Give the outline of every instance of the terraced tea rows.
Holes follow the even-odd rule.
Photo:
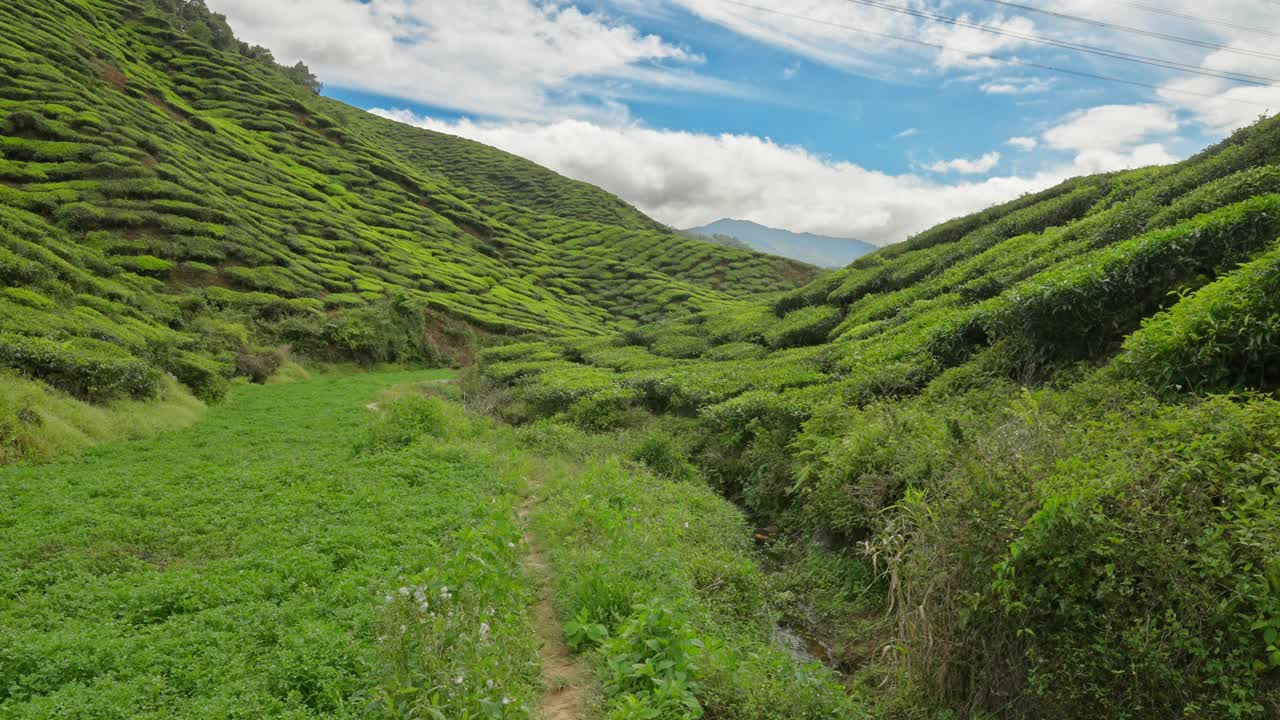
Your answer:
[[[89,399],[153,394],[158,372],[170,372],[205,397],[218,397],[231,375],[250,375],[277,344],[331,358],[446,360],[475,333],[595,333],[696,310],[731,305],[750,293],[791,289],[815,276],[815,268],[747,252],[718,249],[662,232],[658,225],[611,196],[481,145],[397,125],[317,96],[271,62],[216,48],[175,28],[174,17],[146,2],[123,0],[46,0],[0,7],[0,146],[0,349],[5,364]]]

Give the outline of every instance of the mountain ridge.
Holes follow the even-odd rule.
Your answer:
[[[767,226],[747,220],[725,218],[702,226],[681,230],[683,234],[710,239],[716,236],[726,236],[737,240],[753,250],[805,262],[827,268],[842,267],[861,257],[876,251],[878,247],[857,239],[836,237],[810,233],[801,233]]]

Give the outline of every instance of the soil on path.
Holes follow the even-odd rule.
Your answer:
[[[525,539],[530,550],[525,559],[526,570],[538,585],[538,599],[535,608],[535,625],[540,639],[540,655],[544,692],[539,710],[542,720],[580,720],[586,717],[589,697],[590,675],[579,660],[570,652],[563,638],[563,629],[556,616],[551,597],[551,579],[545,554],[535,534],[526,530]],[[520,509],[520,517],[526,520],[535,502],[532,493]]]

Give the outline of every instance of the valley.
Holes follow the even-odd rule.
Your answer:
[[[1274,720],[1280,713],[1280,118],[1263,117],[1181,162],[1084,175],[945,222],[832,268],[682,235],[613,194],[479,142],[391,121],[325,96],[307,66],[278,65],[269,50],[243,42],[204,3],[173,0],[38,0],[0,5],[0,458],[0,718],[386,718],[530,720],[1015,720],[1088,718]]]

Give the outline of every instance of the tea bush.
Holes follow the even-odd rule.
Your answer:
[[[29,376],[46,382],[79,398],[96,402],[120,398],[148,398],[158,392],[161,384],[161,373],[143,361],[123,354],[114,345],[86,338],[78,338],[61,342],[45,338],[0,333],[0,360]]]
[[[1154,317],[1125,341],[1123,355],[1117,360],[1128,372],[1145,379],[1161,390],[1197,392],[1249,388],[1273,389],[1280,380],[1275,370],[1280,359],[1280,247],[1184,299],[1166,312]]]

